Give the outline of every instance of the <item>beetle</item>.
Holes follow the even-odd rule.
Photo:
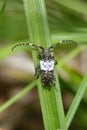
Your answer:
[[[54,73],[54,65],[58,64],[57,63],[57,62],[54,57],[55,56],[50,53],[53,51],[54,47],[60,44],[65,43],[71,43],[76,44],[78,43],[72,40],[62,40],[64,41],[59,41],[59,42],[54,44],[48,48],[45,48],[41,46],[38,46],[32,43],[26,43],[16,44],[14,47],[13,45],[12,52],[16,47],[21,46],[33,46],[36,50],[38,53],[38,59],[40,60],[39,64],[36,65],[35,70],[35,75],[36,79],[38,79],[40,74],[41,74],[42,84],[44,86],[48,87],[52,85],[53,83],[53,85],[56,89],[56,79]]]

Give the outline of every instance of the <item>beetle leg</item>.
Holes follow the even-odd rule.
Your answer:
[[[52,58],[55,62],[55,65],[57,65],[57,60],[55,60],[54,56],[51,56],[51,60]]]
[[[39,68],[37,71],[36,69],[35,75],[35,79],[38,79],[40,74],[41,74],[41,70]]]
[[[56,59],[55,61],[55,65],[57,65],[58,64]]]
[[[58,91],[58,89],[56,87],[56,79],[54,74],[53,76],[53,85],[56,91]]]
[[[41,61],[42,57],[41,54],[38,52],[38,57]]]
[[[35,78],[38,79],[41,72],[40,68],[40,64],[37,64],[35,68]]]

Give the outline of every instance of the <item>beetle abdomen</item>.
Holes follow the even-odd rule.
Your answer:
[[[43,85],[48,85],[48,86],[52,84],[53,80],[53,71],[42,71],[42,81]]]

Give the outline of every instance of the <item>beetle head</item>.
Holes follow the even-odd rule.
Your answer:
[[[43,59],[48,60],[49,60],[51,56],[50,51],[50,49],[48,48],[42,50],[42,55]]]

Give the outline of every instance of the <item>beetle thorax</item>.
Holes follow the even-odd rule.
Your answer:
[[[54,60],[47,60],[43,61],[45,60],[40,60],[40,64],[41,70],[48,71],[53,71],[54,67]]]

